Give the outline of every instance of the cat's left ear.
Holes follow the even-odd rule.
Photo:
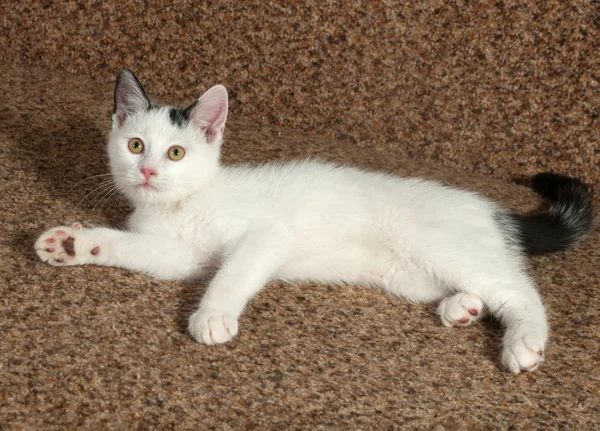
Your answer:
[[[135,75],[131,70],[124,68],[121,71],[117,79],[114,96],[113,127],[118,126],[122,126],[128,116],[140,111],[149,109],[151,105],[150,99],[147,96],[141,84]]]
[[[222,138],[228,111],[228,97],[226,88],[222,85],[216,85],[204,93],[195,104],[189,107],[189,118],[192,125],[197,128],[205,132],[209,143],[214,144],[219,143]]]

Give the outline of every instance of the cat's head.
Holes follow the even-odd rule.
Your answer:
[[[228,108],[228,99],[225,87],[218,85],[210,89],[194,103],[186,108],[178,108],[151,103],[137,77],[129,70],[123,68],[117,79],[114,97],[113,125],[109,138],[108,151],[111,171],[120,190],[136,204],[176,202],[204,186],[219,171],[219,154]]]

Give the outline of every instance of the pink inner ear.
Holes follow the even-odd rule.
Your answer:
[[[208,90],[198,101],[190,114],[190,119],[193,125],[205,131],[210,143],[218,141],[222,136],[228,111],[228,98],[226,88],[221,85],[217,85]]]

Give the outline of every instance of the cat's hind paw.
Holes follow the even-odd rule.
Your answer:
[[[72,227],[61,226],[53,228],[47,231],[40,236],[35,243],[34,247],[38,256],[42,261],[54,266],[78,265],[82,263],[76,251],[76,242],[77,238],[83,229],[81,224],[75,223]]]
[[[505,339],[502,360],[503,365],[513,373],[517,374],[523,371],[535,371],[545,359],[544,354],[545,344],[542,338],[532,334],[530,334],[513,339]]]
[[[448,327],[461,327],[468,326],[484,317],[486,313],[485,303],[478,297],[469,293],[463,292],[459,292],[452,296],[442,299],[437,309],[437,313],[440,317],[443,324]]]
[[[212,345],[224,343],[229,341],[238,333],[238,322],[236,318],[226,313],[218,311],[208,311],[206,312],[198,310],[190,317],[188,329],[193,338],[200,343],[208,345]]]

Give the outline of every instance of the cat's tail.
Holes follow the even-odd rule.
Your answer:
[[[537,254],[563,250],[581,240],[591,228],[593,220],[592,195],[589,187],[578,179],[551,173],[541,173],[534,176],[531,181],[532,187],[538,194],[553,201],[548,211],[542,214],[532,215],[509,214],[508,216],[515,231],[513,238],[526,253]]]

